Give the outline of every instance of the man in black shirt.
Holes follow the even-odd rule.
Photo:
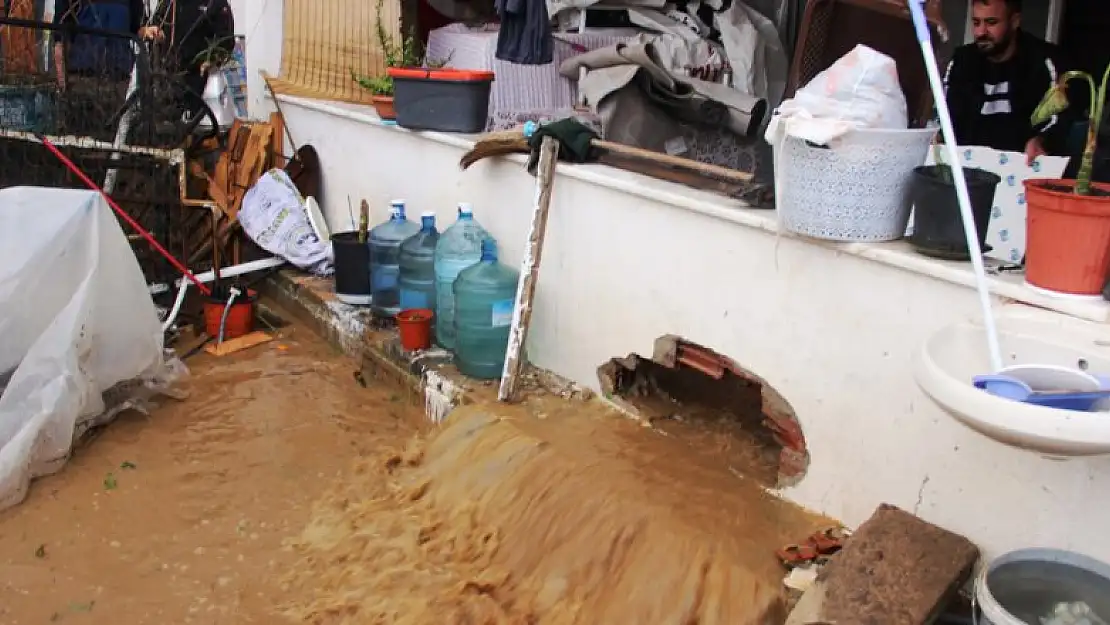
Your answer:
[[[60,86],[64,88],[67,72],[99,79],[128,79],[133,62],[131,42],[125,38],[83,34],[77,34],[72,30],[62,30],[55,37],[54,59]],[[59,25],[92,27],[103,30],[137,34],[144,16],[144,0],[58,0],[55,10],[54,22]]]
[[[957,48],[945,72],[946,94],[957,140],[962,145],[986,146],[1001,150],[1023,152],[1030,165],[1036,157],[1046,154],[1064,154],[1068,122],[1055,116],[1040,127],[1032,127],[1030,116],[1045,94],[1064,71],[1060,64],[1061,55],[1056,47],[1021,30],[1021,0],[972,0],[972,26],[975,38],[974,43]]]

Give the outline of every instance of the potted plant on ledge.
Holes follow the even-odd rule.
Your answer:
[[[359,76],[352,71],[352,78],[364,89],[370,92],[372,105],[382,120],[395,120],[394,101],[393,97],[394,91],[393,80],[388,76],[375,76],[371,77]]]
[[[1106,98],[1107,81],[1110,71],[1109,65],[1097,90],[1093,77],[1086,72],[1072,71],[1065,73],[1046,95],[1032,116],[1032,123],[1040,124],[1068,108],[1067,85],[1071,80],[1084,79],[1090,88],[1091,106],[1087,139],[1076,181],[1044,179],[1026,181],[1027,221],[1026,280],[1030,285],[1061,293],[1097,296],[1102,290],[1110,270],[1110,185],[1092,182],[1093,161]]]
[[[394,36],[386,30],[383,21],[383,10],[384,0],[377,0],[375,22],[375,36],[385,64],[387,68],[416,66],[420,64],[422,54],[414,36],[410,35],[398,42]],[[352,78],[361,87],[371,93],[371,101],[380,118],[384,120],[394,120],[396,116],[394,105],[394,81],[390,75],[370,76],[359,76],[352,68],[351,72]]]

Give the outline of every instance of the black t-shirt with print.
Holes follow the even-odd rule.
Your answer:
[[[1029,119],[1044,95],[1066,69],[1061,63],[1061,54],[1055,46],[1019,31],[1016,52],[1010,59],[998,63],[990,61],[973,43],[956,49],[945,73],[947,100],[952,115],[957,141],[962,145],[986,146],[1001,150],[1023,151],[1028,140],[1038,134],[1043,136],[1047,152],[1058,154],[1062,153],[1072,114],[1057,116],[1035,129]]]

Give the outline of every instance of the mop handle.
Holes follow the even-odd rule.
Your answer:
[[[112,209],[134,229],[162,255],[176,269],[186,276],[206,296],[211,296],[211,290],[204,284],[179,261],[159,244],[156,239],[133,218],[119,207],[113,199],[43,135],[38,135],[38,139],[74,174],[91,189],[99,192]]]
[[[917,36],[921,47],[925,65],[940,123],[950,168],[953,172],[956,192],[971,261],[973,266],[983,316],[992,370],[997,371],[1003,368],[999,341],[991,308],[990,294],[973,214],[964,170],[959,164],[959,155],[950,113],[945,98],[945,91],[936,60],[928,25],[923,7],[925,0],[907,0]]]

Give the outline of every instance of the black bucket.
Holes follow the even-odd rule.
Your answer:
[[[927,256],[951,260],[970,260],[960,209],[951,170],[946,177],[939,166],[931,165],[915,167],[910,195],[914,206],[913,233],[909,240],[917,252]],[[981,250],[987,251],[985,243],[991,216],[995,191],[1002,178],[996,174],[976,168],[963,168],[967,180],[972,212]]]
[[[364,306],[371,304],[370,267],[370,251],[368,242],[359,242],[357,232],[339,232],[331,236],[335,259],[335,287],[337,299],[347,304]]]

